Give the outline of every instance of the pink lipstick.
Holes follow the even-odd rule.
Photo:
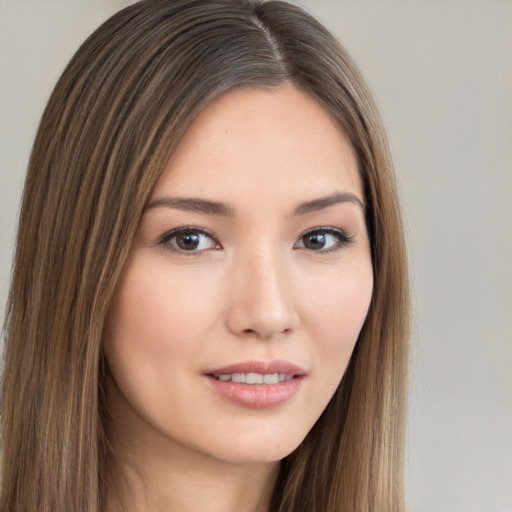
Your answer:
[[[204,373],[213,389],[226,399],[240,406],[248,408],[261,409],[271,408],[280,405],[297,393],[306,374],[303,368],[283,360],[274,360],[272,361],[247,361],[208,371]]]

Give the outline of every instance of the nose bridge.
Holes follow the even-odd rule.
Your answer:
[[[235,262],[234,279],[232,283],[231,301],[228,322],[230,329],[239,334],[251,334],[266,339],[283,334],[290,331],[296,327],[298,319],[294,307],[293,290],[285,255],[274,245],[268,244],[238,255]]]

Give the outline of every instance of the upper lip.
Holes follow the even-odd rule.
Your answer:
[[[306,371],[301,367],[285,360],[275,359],[276,360],[266,361],[257,360],[251,361],[246,361],[233,364],[227,366],[206,371],[205,374],[214,376],[234,374],[235,373],[256,373],[265,375],[266,374],[276,374],[274,373],[296,376],[302,376],[306,374]]]

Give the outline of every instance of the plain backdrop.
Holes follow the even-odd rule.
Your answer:
[[[301,4],[319,17],[336,33],[359,64],[378,100],[391,140],[407,223],[413,286],[413,359],[407,463],[407,481],[410,512],[512,512],[512,0],[423,1],[417,0],[301,0]],[[42,110],[60,72],[79,44],[104,18],[131,2],[118,0],[0,0],[0,308],[4,306],[7,294],[19,201],[29,152]]]

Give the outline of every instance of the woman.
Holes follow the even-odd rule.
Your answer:
[[[6,511],[245,510],[264,512],[403,511],[403,441],[407,351],[407,282],[400,217],[386,141],[371,97],[351,60],[327,30],[299,8],[288,3],[227,0],[144,0],[114,15],[84,43],[63,73],[46,108],[32,152],[22,206],[14,271],[6,323],[6,358],[3,385],[3,474],[1,508]]]

